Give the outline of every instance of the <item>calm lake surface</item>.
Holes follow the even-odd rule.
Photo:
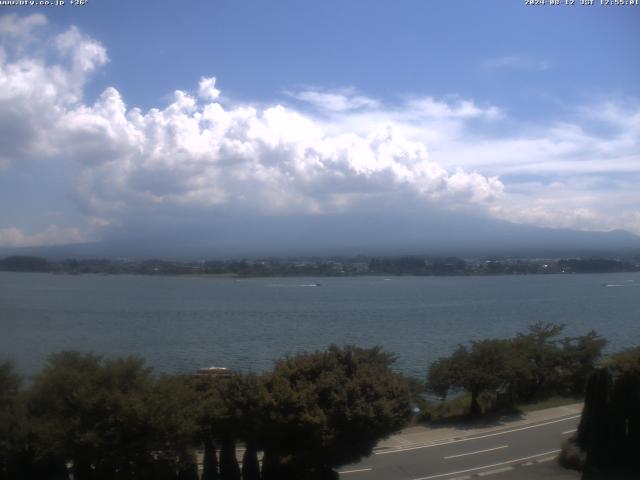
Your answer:
[[[0,272],[0,357],[13,359],[23,373],[32,374],[42,367],[48,354],[68,348],[107,354],[139,354],[160,372],[190,371],[212,365],[256,371],[270,368],[273,360],[285,354],[324,348],[331,343],[367,346],[380,345],[398,355],[397,370],[423,377],[431,361],[450,352],[459,343],[491,337],[509,337],[539,320],[567,324],[567,335],[580,335],[594,329],[609,340],[609,351],[640,344],[640,273],[477,277],[421,277],[277,278],[233,279],[182,277],[59,275]]]

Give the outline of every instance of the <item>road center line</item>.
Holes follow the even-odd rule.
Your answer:
[[[417,478],[411,480],[427,480],[465,473],[500,466],[527,460],[538,457],[553,454],[560,452],[560,450],[555,450],[551,451],[545,452],[542,453],[520,458],[494,464],[462,470],[440,474],[424,477]]]
[[[343,471],[340,471],[337,473],[341,474],[345,474],[363,472],[370,471],[373,469],[371,468],[365,468],[363,469],[359,469]]]
[[[502,445],[504,446],[500,446],[473,452],[466,453],[448,456],[442,457],[445,459],[449,459],[461,457],[471,455],[483,453],[497,450],[501,449],[508,448],[508,445]]]
[[[492,433],[478,436],[446,441],[438,443],[417,446],[413,447],[401,448],[393,450],[377,452],[373,455],[380,455],[398,453],[415,450],[435,447],[457,443],[481,439],[501,435],[503,435],[515,432],[544,426],[564,421],[580,418],[581,415],[573,415],[575,416],[566,417],[559,419],[537,424],[500,432]]]
[[[572,433],[577,431],[577,429],[570,429],[572,430],[568,430],[561,433],[561,435],[564,435]]]

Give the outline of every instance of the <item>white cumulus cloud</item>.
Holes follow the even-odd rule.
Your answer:
[[[4,228],[0,228],[0,247],[23,247],[45,245],[57,245],[83,242],[88,240],[79,227],[62,227],[55,225],[49,225],[44,230],[34,233],[28,233],[18,228],[12,227]]]
[[[216,78],[214,77],[203,77],[200,81],[199,85],[198,94],[200,97],[206,100],[214,100],[218,98],[220,94],[219,90],[215,88]]]
[[[109,60],[105,46],[73,27],[53,38],[54,56],[8,50],[0,63],[0,174],[8,174],[22,162],[65,162],[65,172],[74,188],[72,195],[84,217],[84,226],[73,230],[43,225],[42,233],[28,234],[12,225],[0,225],[0,245],[30,245],[92,238],[99,232],[156,219],[167,224],[187,218],[194,212],[214,223],[220,212],[249,212],[253,215],[318,215],[344,213],[355,215],[371,201],[410,206],[414,209],[471,210],[514,221],[581,228],[623,228],[638,213],[627,205],[612,214],[613,202],[598,203],[595,196],[577,195],[586,205],[561,206],[567,199],[549,187],[550,177],[541,180],[539,189],[528,188],[517,179],[507,183],[500,176],[573,172],[638,171],[639,109],[611,103],[599,120],[614,128],[614,134],[593,133],[579,123],[561,123],[543,133],[513,132],[508,135],[481,135],[470,127],[482,121],[491,127],[506,120],[503,109],[462,98],[408,97],[392,106],[351,89],[290,91],[290,96],[312,108],[303,110],[286,104],[238,105],[222,99],[215,77],[201,77],[195,96],[178,89],[168,104],[144,111],[128,104],[116,87],[109,87],[91,104],[84,99],[84,87],[94,73]],[[37,15],[15,31],[1,25],[13,36],[45,24]],[[586,192],[580,184],[568,182],[567,192]],[[579,114],[586,118],[594,112],[587,108]],[[632,201],[639,198],[622,185]],[[630,228],[640,232],[636,219]]]
[[[13,39],[26,40],[32,35],[33,31],[47,24],[47,19],[43,14],[38,13],[27,16],[19,16],[16,14],[8,14],[0,17],[0,37],[9,37]]]
[[[94,71],[108,61],[106,49],[98,42],[83,34],[75,27],[72,27],[65,32],[56,36],[54,42],[56,46],[62,55],[71,59],[72,64],[72,68],[71,72],[76,79],[82,78],[81,75],[85,75]]]
[[[458,170],[452,174],[430,159],[424,143],[406,140],[389,121],[365,133],[330,133],[313,117],[282,105],[259,108],[248,106],[228,107],[216,101],[220,94],[213,77],[200,79],[197,98],[177,89],[170,105],[145,111],[129,107],[114,87],[107,88],[92,105],[82,102],[82,87],[93,72],[108,60],[105,48],[73,27],[56,37],[54,44],[67,64],[49,64],[42,58],[21,56],[0,65],[0,109],[10,113],[15,132],[1,139],[6,162],[19,162],[29,158],[62,158],[75,161],[76,196],[90,217],[100,217],[109,223],[118,224],[120,216],[136,211],[141,215],[175,209],[237,208],[272,214],[320,214],[355,209],[372,196],[395,199],[407,196],[426,202],[440,202],[444,208],[491,202],[502,195],[502,185],[498,179]],[[314,97],[307,91],[300,98],[321,100],[333,111],[380,106],[377,102],[361,97],[343,98],[336,94]],[[33,244],[33,238],[46,240],[46,236],[27,236],[9,228],[4,235],[14,243]],[[445,115],[477,115],[473,106],[463,104],[442,110]],[[68,95],[68,84],[78,87],[72,95]]]

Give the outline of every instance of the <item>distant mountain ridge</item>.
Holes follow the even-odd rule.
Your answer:
[[[162,229],[133,232],[99,242],[53,246],[0,249],[0,255],[37,255],[55,259],[68,258],[173,258],[182,260],[241,257],[315,255],[401,255],[531,257],[556,258],[570,256],[640,254],[640,237],[624,230],[601,232],[543,228],[457,214],[428,216],[419,222],[413,218],[366,215],[356,220],[343,218],[339,215],[308,217],[300,217],[294,221],[289,217],[259,217],[249,221],[227,219],[215,228],[204,228],[178,232],[168,232]]]

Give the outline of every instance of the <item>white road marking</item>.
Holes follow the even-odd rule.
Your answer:
[[[518,428],[506,431],[459,439],[437,443],[397,449],[393,450],[377,452],[373,455],[380,455],[398,453],[420,449],[431,448],[450,444],[476,440],[501,435],[503,435],[519,431],[535,428],[573,419],[580,418],[581,415],[573,415],[575,416],[566,417],[559,419],[542,423]]]
[[[561,433],[561,435],[564,435],[572,433],[577,431],[577,429],[570,429],[572,430],[568,430]]]
[[[492,448],[482,450],[473,452],[466,453],[448,456],[445,456],[444,459],[449,459],[461,457],[471,455],[483,453],[497,450],[501,449],[508,448],[508,445],[502,445],[504,446],[500,446]]]
[[[363,472],[370,471],[373,469],[371,468],[363,468],[365,469],[361,469],[342,471],[337,472],[340,474],[345,474]]]
[[[542,456],[554,454],[560,452],[560,450],[552,450],[554,451],[549,451],[538,454],[520,458],[498,463],[458,471],[440,474],[424,477],[417,478],[412,480],[428,480],[453,475],[479,470],[487,469],[500,466],[518,462]]]
[[[543,458],[541,458],[536,460],[536,463],[543,463],[553,461],[555,461],[557,457],[555,455],[547,457]]]
[[[503,467],[496,469],[490,470],[483,472],[476,474],[480,477],[491,475],[493,475],[504,472],[513,470],[514,466],[506,466],[508,467]]]

